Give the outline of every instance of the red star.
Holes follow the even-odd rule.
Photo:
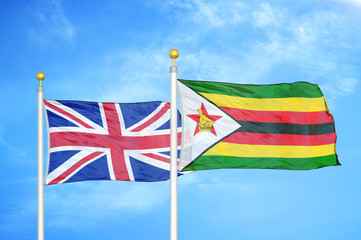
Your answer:
[[[222,116],[214,115],[209,115],[202,101],[201,107],[202,113],[214,122],[221,118],[222,118]],[[200,114],[191,114],[186,116],[197,122],[197,127],[196,125],[195,131],[193,136],[200,132],[198,127],[200,120]],[[214,126],[212,125],[211,129],[211,133],[213,133],[216,137],[217,135]]]

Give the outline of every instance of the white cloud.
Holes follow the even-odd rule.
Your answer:
[[[335,1],[339,2],[353,5],[359,7],[361,7],[361,0],[332,0],[330,1]]]
[[[303,81],[315,81],[320,84],[327,79],[342,78],[351,71],[342,58],[342,54],[332,52],[339,51],[353,49],[361,43],[361,36],[355,25],[355,16],[349,15],[347,11],[340,11],[340,9],[330,8],[326,10],[312,9],[300,15],[288,9],[266,2],[256,6],[249,4],[241,4],[240,14],[244,14],[243,20],[234,25],[235,31],[232,36],[238,36],[241,40],[243,35],[238,35],[238,31],[243,33],[245,29],[256,26],[256,30],[260,37],[246,48],[238,43],[225,40],[221,33],[227,33],[224,27],[219,14],[216,18],[217,24],[208,22],[209,25],[217,28],[217,32],[207,27],[200,32],[191,33],[192,41],[182,42],[192,46],[192,50],[181,56],[183,60],[180,75],[190,79],[225,81],[245,83],[262,83],[267,80],[267,76],[274,68],[284,64],[291,64],[302,71],[302,75],[306,77]],[[222,3],[208,3],[200,1],[188,1],[181,3],[173,0],[172,4],[187,9],[194,7],[199,19],[205,19],[213,14],[215,9],[227,8],[233,4]],[[220,43],[216,49],[209,49],[203,43],[204,39],[212,39],[216,44]],[[192,17],[193,12],[189,9],[183,17],[187,19]],[[188,32],[192,32],[193,27],[189,25]],[[247,19],[246,11],[253,19]],[[224,55],[220,58],[220,52]],[[291,81],[294,76],[290,76]]]
[[[347,74],[352,72],[353,66],[348,67],[341,58],[342,54],[332,54],[336,46],[338,51],[349,50],[361,43],[361,36],[354,24],[355,19],[340,10],[331,8],[326,10],[311,9],[300,15],[288,9],[266,2],[256,6],[252,3],[243,3],[239,1],[212,2],[201,0],[190,0],[182,1],[174,0],[163,3],[166,10],[172,10],[171,14],[178,11],[178,17],[182,21],[175,21],[174,31],[170,31],[168,35],[158,35],[149,41],[149,47],[138,49],[117,49],[103,57],[103,65],[99,67],[99,60],[95,63],[89,79],[101,93],[96,100],[105,101],[130,102],[134,101],[169,100],[169,77],[168,68],[171,64],[168,54],[169,48],[163,47],[171,44],[180,50],[180,56],[177,60],[179,68],[178,78],[245,83],[269,83],[268,74],[278,67],[284,65],[291,64],[301,71],[305,78],[300,80],[322,83],[326,79],[344,79]],[[247,28],[256,31],[257,36],[252,36],[256,41],[243,45],[242,38]],[[234,39],[228,39],[222,34],[228,34]],[[228,25],[233,25],[230,34]],[[97,78],[96,82],[90,79]],[[195,24],[190,24],[189,19]],[[212,40],[212,44],[206,43]],[[353,78],[352,73],[349,77]]]
[[[37,21],[38,19],[38,24],[28,30],[28,38],[32,41],[38,44],[45,45],[49,45],[53,39],[60,39],[68,43],[72,43],[75,38],[76,33],[75,28],[68,18],[65,14],[60,0],[53,0],[44,2],[40,2],[37,9],[35,11]]]
[[[325,10],[312,9],[302,15],[297,15],[288,10],[276,7],[268,3],[261,4],[262,11],[256,11],[253,15],[255,20],[254,24],[262,30],[266,36],[266,40],[256,42],[250,49],[248,59],[254,64],[250,64],[249,69],[255,69],[255,66],[262,66],[258,69],[265,74],[276,67],[283,64],[292,64],[301,70],[303,75],[306,77],[305,81],[314,81],[321,84],[327,81],[335,82],[339,89],[341,85],[346,87],[343,91],[341,87],[340,93],[333,95],[334,100],[339,97],[352,93],[351,89],[356,86],[357,79],[344,77],[356,72],[354,66],[348,65],[344,59],[347,51],[351,51],[360,50],[361,35],[355,26],[357,19],[354,15],[350,14],[346,11],[342,11],[332,8]],[[258,71],[254,77],[262,76]],[[342,50],[343,54],[339,54]]]
[[[256,82],[260,75],[264,73],[262,70],[267,64],[266,63],[256,64],[266,59],[262,58],[257,59],[252,56],[243,56],[239,50],[235,49],[234,52],[236,55],[238,51],[240,57],[248,59],[245,61],[237,61],[234,56],[224,55],[221,57],[217,53],[200,48],[198,52],[187,53],[182,56],[182,62],[180,62],[180,68],[178,77],[186,79],[195,80],[219,81],[223,82],[246,83],[256,83]]]
[[[335,103],[337,99],[337,98],[347,96],[355,92],[359,82],[360,81],[354,78],[335,78],[331,80],[321,84],[320,83],[320,87],[326,98],[329,107],[335,108]]]
[[[229,24],[237,24],[244,21],[244,5],[242,2],[229,0],[225,1],[217,1],[195,0],[188,0],[184,1],[178,0],[174,0],[172,1],[168,1],[165,5],[166,9],[179,8],[186,11],[190,18],[195,23],[201,24],[208,28],[208,27],[219,28],[223,27]]]
[[[75,99],[79,98],[79,89],[81,89],[82,100],[89,101],[114,102],[125,103],[134,102],[157,101],[165,101],[169,100],[170,93],[169,86],[169,68],[172,64],[172,61],[168,55],[169,50],[163,47],[154,46],[155,44],[150,41],[151,47],[145,48],[136,48],[128,47],[127,49],[121,48],[114,48],[109,52],[99,56],[85,68],[79,68],[77,75],[67,75],[61,79],[62,83],[61,86],[54,81],[47,83],[54,85],[47,88],[51,89],[55,89],[54,94],[62,91],[67,99]]]
[[[219,4],[219,2],[212,3],[200,0],[196,0],[193,2],[197,10],[194,16],[194,20],[197,21],[208,23],[212,26],[219,28],[224,26],[227,24],[232,24],[241,22],[243,18],[240,13],[243,9],[243,4],[239,2],[229,2],[225,4],[222,0],[222,5]]]
[[[312,42],[316,40],[315,35],[314,37],[313,29],[311,26],[305,25],[300,25],[302,26],[298,26],[293,29],[293,32],[298,43],[302,45],[311,44],[312,44]]]
[[[359,80],[352,78],[335,78],[333,79],[319,85],[326,99],[328,105],[330,109],[334,109],[337,107],[336,103],[338,98],[348,96],[356,92],[356,89],[359,82]]]
[[[358,80],[353,78],[345,78],[341,80],[338,86],[341,91],[346,94],[354,93],[356,89],[358,82]]]
[[[103,88],[102,94],[99,99],[103,101],[132,102],[151,101],[155,100],[166,101],[169,97],[169,92],[170,91],[158,88],[169,82],[169,71],[167,66],[171,66],[171,60],[168,55],[168,50],[155,47],[151,48],[138,50],[132,49],[115,51],[109,54],[105,58],[105,63],[103,67],[98,69],[98,74],[103,78],[98,80],[98,84],[107,81],[108,88]]]
[[[255,22],[255,26],[259,27],[263,27],[271,25],[275,26],[280,25],[283,19],[283,16],[281,12],[274,8],[267,2],[268,3],[262,3],[261,5],[262,11],[257,11],[253,13],[253,15]]]

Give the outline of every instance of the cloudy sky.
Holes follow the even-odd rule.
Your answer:
[[[178,77],[184,79],[260,84],[306,81],[319,84],[325,96],[336,122],[337,152],[342,166],[306,171],[262,170],[213,170],[196,172],[179,178],[179,239],[190,240],[248,239],[257,240],[318,240],[361,239],[361,199],[361,145],[358,138],[361,134],[359,122],[361,98],[361,0],[247,1],[228,0],[218,1],[194,0],[115,1],[5,0],[0,2],[0,62],[1,68],[0,107],[2,111],[0,115],[0,239],[37,239],[37,123],[36,72],[43,71],[46,76],[43,85],[45,89],[44,97],[48,99],[63,99],[122,102],[136,102],[158,100],[169,101],[169,69],[171,62],[167,52],[176,47],[180,53],[177,63],[179,70]],[[63,239],[169,239],[169,181],[156,183],[102,182],[73,183],[45,187],[45,237],[52,240]]]

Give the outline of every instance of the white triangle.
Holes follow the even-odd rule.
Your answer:
[[[184,84],[178,81],[178,87],[180,98],[182,114],[182,148],[180,164],[180,171],[201,155],[210,147],[217,142],[236,130],[241,126],[231,117],[205,98],[201,96]],[[214,121],[213,126],[215,133],[207,131],[197,131],[198,123],[187,115],[199,115],[198,109],[201,109],[202,102],[209,116],[215,115],[216,116],[222,116],[218,120]]]

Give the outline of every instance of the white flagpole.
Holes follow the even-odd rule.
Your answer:
[[[44,151],[43,147],[44,143],[43,134],[43,94],[44,90],[41,84],[45,77],[44,73],[39,72],[36,77],[40,81],[40,85],[37,89],[38,101],[38,240],[44,240],[44,164]]]
[[[170,138],[170,240],[178,240],[178,231],[177,196],[177,179],[178,175],[177,160],[177,102],[177,90],[176,86],[177,82],[177,74],[178,70],[175,64],[175,59],[179,56],[179,52],[175,49],[173,49],[169,52],[169,56],[173,59],[173,66],[170,67],[170,81],[171,91],[170,108],[171,114],[170,119],[170,131],[171,129]]]

